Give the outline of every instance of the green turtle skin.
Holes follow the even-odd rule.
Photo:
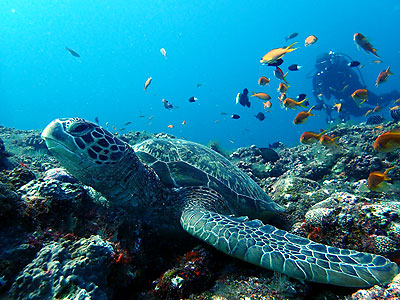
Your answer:
[[[226,159],[207,147],[188,141],[176,139],[150,139],[132,147],[96,124],[77,118],[69,119],[56,119],[47,126],[42,134],[48,148],[67,170],[84,184],[89,185],[105,195],[107,199],[116,205],[128,205],[137,208],[138,213],[157,220],[156,225],[165,228],[175,228],[180,225],[183,230],[213,246],[222,252],[267,269],[279,272],[298,279],[349,287],[367,287],[390,282],[399,272],[397,265],[382,256],[322,245],[265,224],[257,219],[251,220],[247,217],[264,219],[268,214],[283,211],[281,207],[273,202],[255,182]]]

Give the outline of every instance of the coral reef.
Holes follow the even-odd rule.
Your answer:
[[[239,261],[223,254],[188,236],[183,239],[170,236],[166,237],[163,232],[151,231],[148,225],[127,208],[115,208],[100,194],[89,187],[83,185],[65,171],[47,151],[38,131],[19,130],[0,126],[0,279],[0,297],[27,299],[249,299],[400,299],[400,279],[396,278],[387,286],[359,290],[335,288],[295,280]],[[400,264],[400,201],[396,183],[400,183],[400,171],[396,168],[390,172],[392,188],[384,193],[362,189],[370,172],[383,170],[400,164],[399,152],[377,153],[372,146],[375,138],[384,132],[395,128],[396,124],[384,123],[380,126],[363,124],[356,125],[340,124],[329,129],[329,134],[339,137],[337,148],[325,148],[318,144],[287,147],[280,143],[274,143],[274,149],[254,146],[238,148],[228,158],[248,174],[278,203],[286,208],[286,212],[270,220],[274,225],[312,240],[339,247],[381,254]],[[118,137],[133,145],[151,137],[176,138],[166,133],[129,132]]]

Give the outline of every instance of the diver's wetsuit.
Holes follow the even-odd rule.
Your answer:
[[[341,54],[336,54],[331,52],[322,55],[318,58],[315,66],[317,70],[313,77],[313,94],[317,102],[315,109],[325,109],[327,116],[327,122],[332,122],[331,112],[336,109],[333,107],[333,103],[328,105],[324,102],[324,98],[329,101],[333,95],[336,103],[340,102],[342,105],[342,110],[339,117],[344,121],[350,118],[350,116],[362,116],[369,109],[368,105],[373,106],[378,105],[382,107],[386,106],[393,100],[400,97],[400,92],[394,91],[379,96],[368,90],[368,102],[359,107],[350,95],[357,89],[367,88],[365,84],[360,78],[353,68],[348,67],[349,60],[347,60],[345,55]]]

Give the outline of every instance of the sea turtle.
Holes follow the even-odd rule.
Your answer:
[[[200,144],[179,139],[150,139],[136,145],[131,146],[97,124],[79,118],[55,119],[44,130],[42,135],[49,150],[71,174],[83,183],[92,187],[103,194],[108,200],[118,205],[133,205],[138,213],[146,218],[150,218],[157,228],[173,230],[178,227],[227,254],[259,266],[299,279],[342,286],[365,287],[389,282],[399,271],[396,264],[381,256],[328,246],[297,236],[263,223],[258,219],[250,220],[247,216],[265,219],[268,214],[283,211],[282,207],[272,201],[266,193],[248,176],[216,152]]]

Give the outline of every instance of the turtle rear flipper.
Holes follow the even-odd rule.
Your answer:
[[[251,263],[298,279],[351,287],[367,287],[377,284],[384,284],[390,282],[399,271],[397,265],[384,257],[377,255],[323,245],[276,228],[272,226],[263,224],[260,220],[250,220],[245,217],[233,217],[217,213],[215,209],[223,202],[219,194],[211,190],[207,194],[207,189],[202,188],[198,190],[193,189],[185,197],[188,202],[182,213],[180,221],[184,230],[227,254]]]

